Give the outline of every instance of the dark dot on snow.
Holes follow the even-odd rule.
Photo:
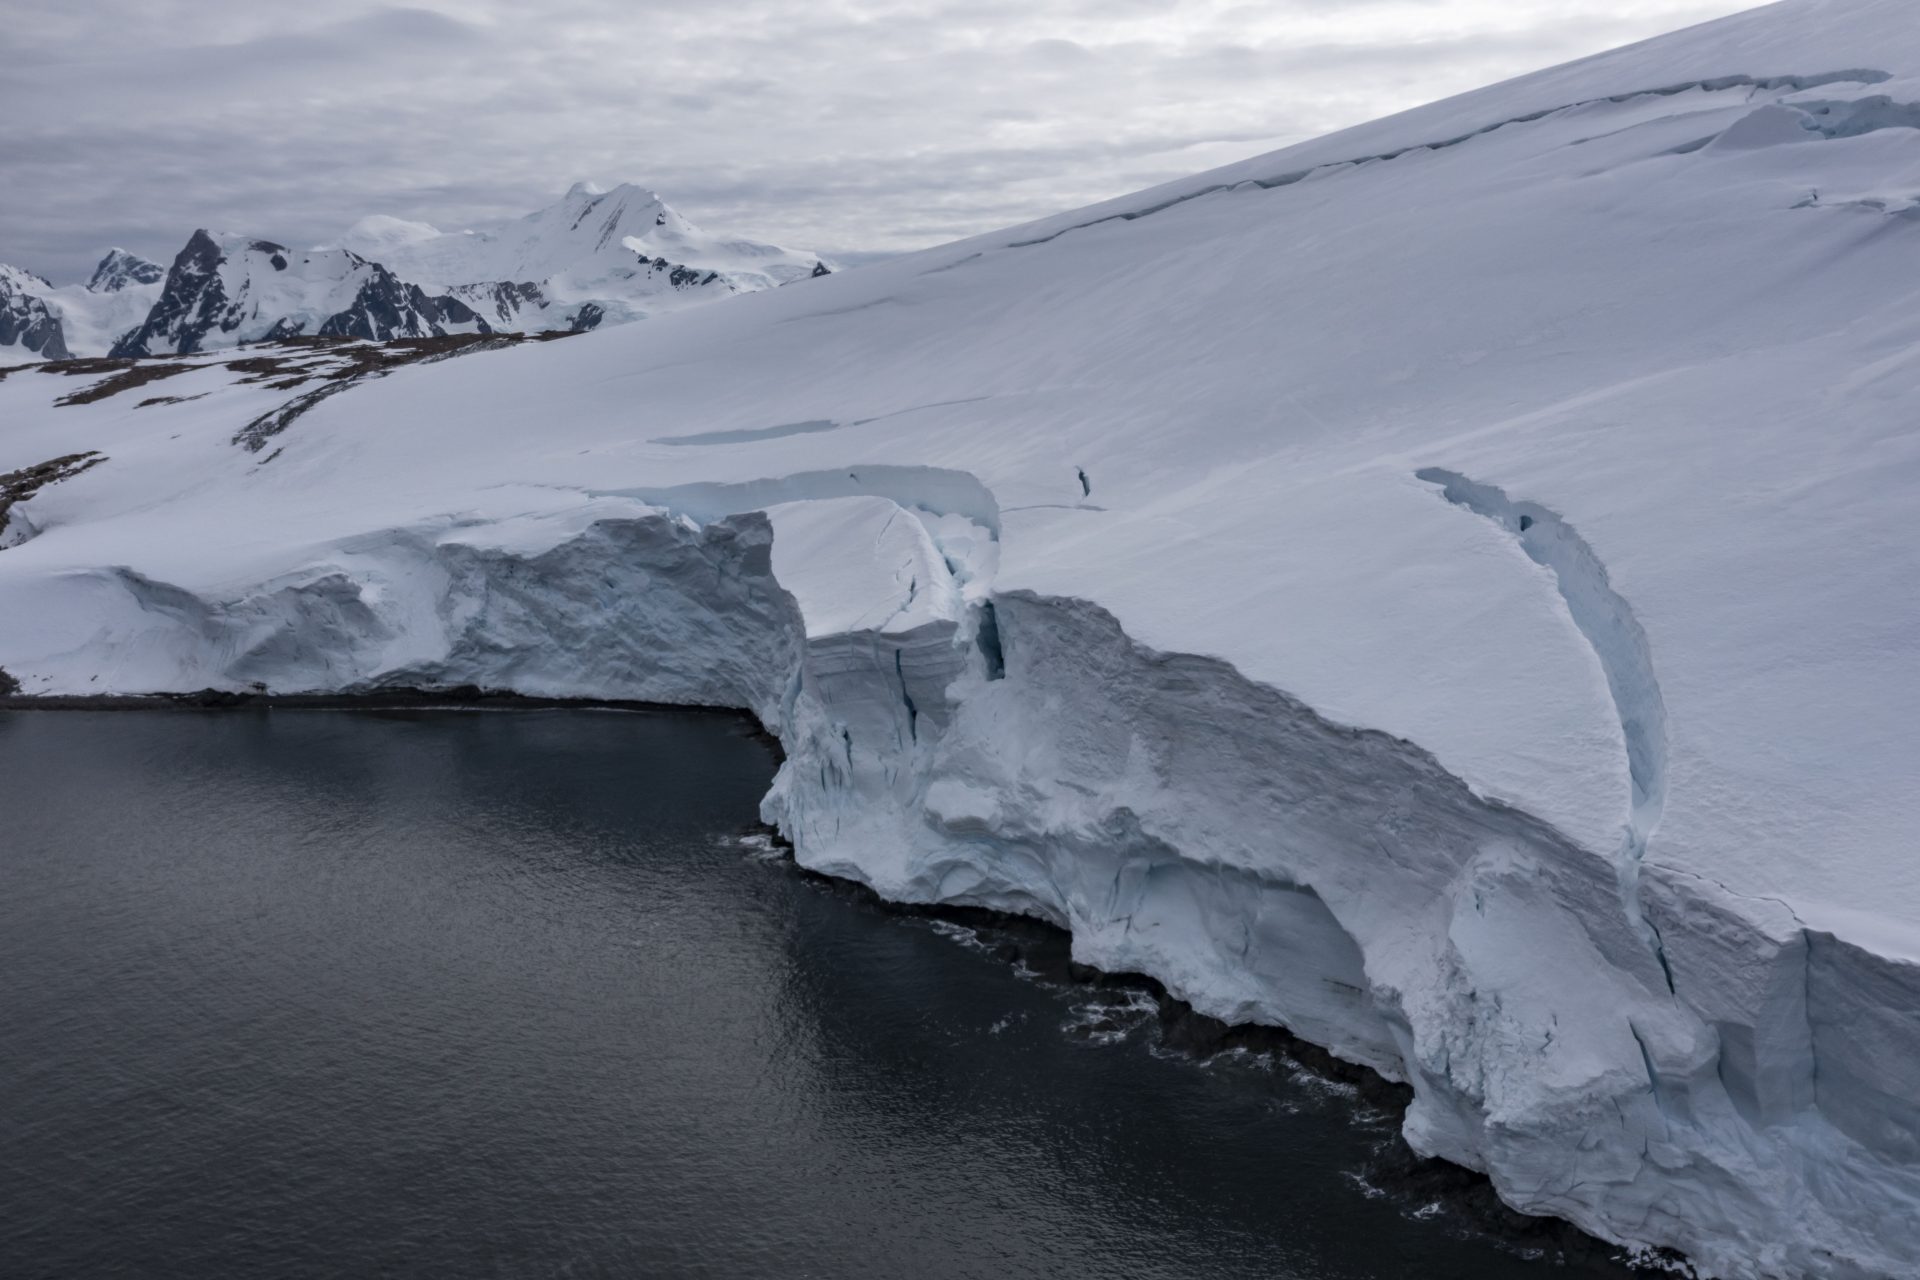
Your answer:
[[[1534,522],[1531,516],[1522,515],[1519,520],[1519,528],[1521,532],[1525,532],[1530,529]]]

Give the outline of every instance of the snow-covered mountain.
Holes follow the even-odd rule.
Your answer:
[[[445,234],[430,225],[377,215],[364,219],[336,243],[301,252],[256,237],[196,231],[169,270],[116,247],[107,253],[86,285],[53,286],[37,276],[11,268],[0,320],[0,352],[22,359],[107,355],[132,356],[201,350],[293,334],[343,334],[380,340],[469,332],[581,331],[830,273],[818,255],[704,234],[651,192],[624,185],[607,192],[582,182],[554,205],[502,226]]]
[[[197,230],[170,268],[161,291],[143,323],[116,340],[109,353],[117,357],[181,353],[305,334],[357,337],[376,341],[490,331],[476,313],[457,298],[429,295],[420,286],[403,282],[385,267],[344,249],[296,251],[273,242],[232,235],[219,237]]]
[[[1909,0],[1794,0],[1469,94],[1098,206],[653,323],[407,367],[330,397],[193,357],[135,391],[16,370],[0,382],[0,475],[58,476],[15,501],[0,556],[0,665],[32,694],[457,685],[750,707],[787,753],[765,808],[807,867],[864,881],[889,898],[1023,911],[1071,930],[1080,961],[1154,976],[1207,1014],[1280,1025],[1412,1088],[1403,1131],[1415,1149],[1485,1172],[1506,1202],[1630,1245],[1681,1249],[1709,1276],[1838,1278],[1920,1275],[1920,534],[1920,275],[1920,29]]]
[[[160,265],[115,246],[103,257],[85,286],[88,291],[97,294],[108,294],[120,292],[136,286],[157,284],[164,280],[166,272]]]
[[[492,227],[446,234],[427,224],[376,215],[356,224],[338,244],[384,263],[400,275],[462,297],[499,327],[528,331],[575,327],[583,305],[612,322],[737,294],[767,289],[831,271],[818,255],[745,240],[714,237],[698,229],[653,192],[625,183],[609,190],[578,182],[557,202],[522,219]]]
[[[25,359],[65,359],[69,353],[59,315],[47,305],[46,298],[54,286],[32,272],[0,263],[0,364]]]
[[[0,363],[105,355],[119,337],[143,322],[157,300],[165,271],[156,264],[116,247],[106,253],[85,285],[56,286],[35,274],[0,264]]]
[[[239,235],[217,236],[197,230],[168,270],[117,248],[107,252],[86,285],[55,286],[31,273],[0,265],[0,353],[19,359],[65,359],[71,356],[135,357],[193,352],[303,334],[350,336],[378,341],[493,331],[469,305],[450,295],[430,295],[379,265],[342,249],[298,252],[272,242]]]
[[[104,356],[119,337],[143,323],[159,296],[166,269],[116,246],[105,254],[86,283],[53,287],[41,296],[60,320],[67,350],[75,356]]]

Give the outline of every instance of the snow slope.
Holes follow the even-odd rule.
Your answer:
[[[807,865],[864,880],[891,897],[1023,910],[1071,928],[1082,960],[1151,974],[1208,1013],[1278,1023],[1414,1087],[1410,1143],[1489,1174],[1506,1200],[1630,1244],[1679,1248],[1717,1276],[1882,1276],[1920,1273],[1920,706],[1917,398],[1920,394],[1920,27],[1905,0],[1795,0],[1457,98],[1105,205],[646,325],[408,368],[320,403],[269,438],[235,436],[288,395],[210,363],[167,379],[171,403],[138,407],[139,391],[55,408],[69,381],[26,370],[0,380],[0,473],[93,448],[109,459],[18,504],[0,555],[0,664],[32,693],[479,682],[536,691],[750,706],[789,751],[766,807]]]

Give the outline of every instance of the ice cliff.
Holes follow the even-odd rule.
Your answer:
[[[1920,542],[1910,520],[1920,480],[1920,331],[1912,269],[1920,227],[1920,24],[1890,0],[1793,0],[1058,218],[644,325],[406,367],[285,417],[291,387],[199,355],[150,388],[74,398],[91,377],[15,369],[0,380],[0,487],[21,476],[0,539],[0,665],[32,693],[459,684],[751,707],[788,753],[764,808],[806,863],[903,900],[991,905],[1060,923],[1085,962],[1151,974],[1208,1014],[1281,1025],[1414,1088],[1408,1142],[1488,1175],[1507,1202],[1633,1246],[1678,1248],[1713,1276],[1864,1277],[1920,1273],[1920,734]]]

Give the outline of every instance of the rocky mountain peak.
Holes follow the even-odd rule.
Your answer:
[[[114,293],[133,285],[153,284],[160,282],[166,274],[165,269],[158,264],[118,247],[110,249],[100,261],[85,287],[92,293]]]
[[[51,310],[40,294],[52,289],[48,281],[32,272],[0,263],[0,348],[11,347],[28,351],[48,359],[64,359],[70,355],[59,315]]]

